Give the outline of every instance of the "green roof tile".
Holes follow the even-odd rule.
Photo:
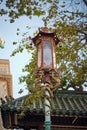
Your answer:
[[[51,114],[66,115],[84,115],[82,116],[86,115],[87,117],[87,92],[83,92],[67,91],[61,91],[63,90],[59,91],[55,93],[54,92],[54,96],[52,100],[51,98]],[[25,99],[27,96],[26,96],[24,97],[23,97],[16,99],[13,101],[9,103],[7,103],[1,106],[1,109],[4,111],[22,111],[22,107]],[[27,108],[25,108],[25,112],[35,112],[39,113],[44,112],[44,106],[42,101],[41,99],[37,102],[36,102],[32,105]]]

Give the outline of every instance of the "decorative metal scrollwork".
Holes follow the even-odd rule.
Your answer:
[[[53,95],[52,93],[57,90],[60,84],[60,80],[59,80],[59,73],[56,72],[55,71],[47,71],[46,72],[42,70],[42,71],[41,71],[37,75],[35,80],[35,87],[42,87],[43,92],[45,89],[48,89],[49,92],[51,96]],[[43,85],[43,84],[45,84]],[[44,87],[43,87],[44,86]]]
[[[51,99],[53,96],[53,92],[57,90],[60,84],[59,75],[59,73],[55,71],[51,70],[53,71],[49,71],[47,70],[45,71],[43,70],[39,72],[36,76],[35,83],[35,87],[41,87],[42,91],[43,91],[43,95],[45,99],[44,105],[45,105],[46,108],[47,106],[47,110],[44,112],[47,114],[49,114],[50,110],[50,103]]]

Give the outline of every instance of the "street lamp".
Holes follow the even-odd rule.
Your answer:
[[[54,70],[56,67],[56,60],[55,56],[56,58],[55,52],[55,48],[56,46],[59,42],[59,40],[56,35],[55,32],[49,32],[47,27],[45,22],[45,28],[44,26],[43,30],[40,30],[39,28],[39,33],[33,38],[32,39],[36,47],[37,51],[37,71],[44,70]]]
[[[57,37],[55,32],[49,32],[47,26],[46,22],[45,21],[45,25],[43,29],[39,29],[39,33],[33,38],[32,39],[33,42],[36,47],[37,51],[37,58],[36,73],[38,77],[35,83],[37,87],[39,82],[41,88],[44,90],[45,106],[45,130],[51,130],[51,124],[50,107],[51,107],[50,103],[50,99],[53,95],[52,91],[53,92],[54,91],[58,88],[59,84],[58,73],[56,70],[57,70],[56,65],[56,53],[55,49],[57,44],[59,43],[59,39]]]

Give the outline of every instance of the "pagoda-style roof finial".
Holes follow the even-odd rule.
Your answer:
[[[44,24],[44,26],[47,27],[47,23],[45,19]]]
[[[48,32],[47,23],[45,19],[44,24],[43,32],[44,30],[44,32]]]

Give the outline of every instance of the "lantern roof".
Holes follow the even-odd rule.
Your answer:
[[[47,36],[53,37],[53,38],[55,41],[56,46],[59,42],[60,41],[57,36],[55,32],[54,30],[54,32],[50,32],[48,29],[46,22],[45,22],[44,26],[41,30],[41,28],[37,29],[39,30],[38,34],[34,37],[33,36],[32,40],[34,43],[35,45],[36,40],[40,38],[42,35]]]

